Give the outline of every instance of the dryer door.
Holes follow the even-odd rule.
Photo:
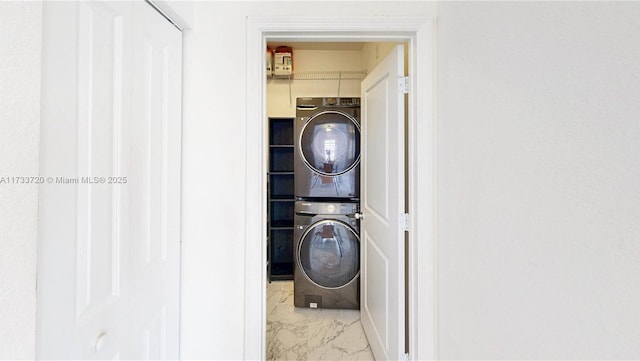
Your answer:
[[[298,267],[308,279],[320,287],[332,289],[342,287],[350,283],[358,277],[360,268],[359,263],[359,238],[355,231],[346,223],[336,220],[322,220],[311,225],[302,236],[298,246]]]
[[[352,169],[358,164],[360,157],[360,128],[358,122],[350,115],[343,112],[332,110],[327,110],[312,116],[305,124],[300,134],[299,147],[299,152],[305,164],[313,171],[324,176],[337,176],[345,173]]]

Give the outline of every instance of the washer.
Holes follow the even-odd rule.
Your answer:
[[[359,231],[359,222],[354,216],[359,210],[359,203],[321,202],[297,201],[295,207],[294,256],[295,260],[294,275],[294,303],[295,307],[318,308],[359,309],[360,244]]]
[[[296,119],[294,127],[294,143],[296,149],[294,153],[295,188],[294,192],[297,199],[322,199],[334,201],[343,199],[352,200],[358,200],[360,195],[360,98],[296,98]]]

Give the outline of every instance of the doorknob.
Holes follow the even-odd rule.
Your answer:
[[[102,332],[96,339],[94,347],[98,351],[102,350],[106,342],[107,338],[107,334],[106,332]]]
[[[357,211],[354,215],[355,218],[357,219],[361,219],[363,218],[363,214],[358,212]]]

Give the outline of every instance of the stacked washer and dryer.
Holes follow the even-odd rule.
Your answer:
[[[358,215],[360,210],[360,98],[296,98],[297,109],[294,130],[295,213],[294,220],[294,303],[295,307],[359,309],[360,244]]]

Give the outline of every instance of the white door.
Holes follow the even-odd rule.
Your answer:
[[[179,210],[175,201],[179,194],[179,163],[172,159],[179,156],[179,118],[180,97],[172,93],[171,105],[163,105],[162,120],[154,121],[172,126],[171,142],[164,142],[158,132],[141,130],[138,108],[142,106],[140,91],[133,85],[145,81],[135,64],[140,51],[134,48],[135,34],[140,31],[155,32],[149,27],[135,25],[140,15],[132,2],[91,1],[87,2],[46,2],[43,7],[43,93],[40,153],[41,174],[46,182],[40,186],[37,306],[37,358],[45,359],[139,359],[145,341],[134,335],[146,334],[150,358],[177,357],[178,337],[177,305],[179,265],[179,241],[175,230],[179,225]],[[154,159],[160,159],[175,175],[162,183],[162,197],[156,189],[144,184],[136,170],[147,168],[131,146],[149,138],[163,146],[162,153],[153,148]],[[144,300],[138,291],[141,253],[150,248],[164,250],[163,257],[172,260],[170,268],[145,279],[148,283]],[[151,193],[165,203],[167,219],[141,222],[141,210],[132,206],[139,192]],[[160,241],[156,238],[142,246],[148,240],[137,237],[141,226],[157,234],[167,234],[162,248],[157,246]],[[164,318],[150,320],[143,326],[136,322],[147,315],[134,311],[139,302],[148,305],[149,311]],[[165,346],[157,346],[155,328],[168,329]],[[180,74],[180,61],[175,61],[165,70]],[[175,293],[175,298],[149,302],[152,297],[162,297]],[[182,47],[179,42],[172,47],[179,55]],[[165,321],[172,323],[168,326],[158,326]],[[158,204],[152,204],[156,209],[164,209]]]
[[[363,126],[362,137],[362,209],[363,217],[361,225],[361,316],[364,329],[376,360],[398,360],[404,356],[405,334],[404,230],[400,224],[404,217],[404,112],[404,94],[400,88],[401,78],[404,74],[403,46],[399,45],[362,81],[361,96]]]

